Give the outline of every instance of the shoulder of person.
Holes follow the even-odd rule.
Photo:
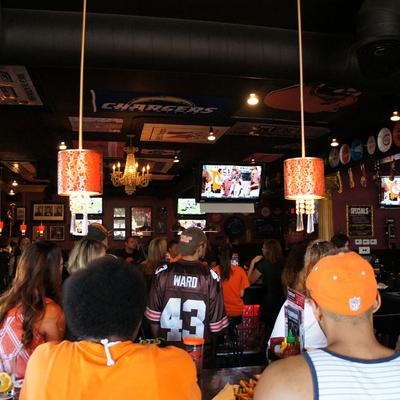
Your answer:
[[[256,388],[254,400],[282,400],[286,399],[295,400],[313,400],[313,384],[311,372],[304,357],[300,355],[274,362],[268,366],[262,374]]]
[[[193,361],[189,354],[184,350],[180,348],[174,346],[160,347],[156,345],[145,346],[152,352],[159,363],[171,363],[179,365],[180,370],[184,366],[188,366],[189,368],[192,366],[194,367]]]
[[[48,298],[46,298],[46,305],[44,317],[46,319],[57,319],[64,314],[62,309],[61,306],[56,303],[52,300]]]

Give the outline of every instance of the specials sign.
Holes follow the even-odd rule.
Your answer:
[[[346,205],[347,233],[349,237],[372,237],[374,233],[373,228],[373,209],[372,205]]]
[[[124,92],[115,92],[91,90],[93,110],[95,112],[130,112],[146,114],[195,115],[200,116],[220,113],[226,106],[228,99],[223,97],[180,97],[172,95],[160,95],[152,93]]]

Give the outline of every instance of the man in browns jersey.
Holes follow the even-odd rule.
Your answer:
[[[211,344],[213,335],[221,331],[228,326],[228,320],[225,312],[223,296],[219,276],[214,271],[207,268],[199,261],[205,254],[207,239],[202,230],[198,228],[187,228],[182,233],[177,247],[182,257],[176,262],[164,265],[157,269],[151,287],[148,305],[145,312],[146,318],[150,321],[152,332],[155,337],[162,337],[172,344],[180,346],[183,338],[187,336],[204,338],[207,344]]]

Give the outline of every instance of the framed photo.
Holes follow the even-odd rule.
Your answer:
[[[58,226],[49,226],[49,240],[52,241],[61,241],[65,240],[65,227],[62,225]]]
[[[126,237],[125,230],[114,230],[113,233],[113,240],[120,241],[126,240],[125,239]]]
[[[63,221],[64,219],[65,203],[34,203],[33,206],[32,219],[35,221]]]
[[[131,227],[133,236],[151,236],[152,232],[152,207],[131,207]]]
[[[40,238],[44,240],[46,240],[48,239],[49,231],[49,227],[47,226],[45,226],[45,230],[42,236],[39,235],[37,231],[37,229],[39,225],[35,225],[33,226],[32,227],[32,241],[35,241],[39,239]]]
[[[26,211],[25,207],[17,207],[16,212],[16,217],[17,221],[25,222],[26,215]]]

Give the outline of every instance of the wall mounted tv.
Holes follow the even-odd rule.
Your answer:
[[[178,219],[178,222],[182,228],[186,229],[192,227],[196,227],[201,229],[204,230],[206,226],[206,219]]]
[[[178,198],[177,205],[177,214],[180,215],[196,215],[205,214],[200,211],[200,204],[193,198]]]
[[[103,212],[103,208],[102,203],[103,199],[100,197],[91,197],[90,199],[90,203],[89,207],[88,214],[102,214]]]
[[[263,174],[263,167],[261,164],[225,163],[200,163],[200,172],[199,193],[198,198],[200,202],[255,202],[259,201],[261,193],[261,185]]]
[[[400,208],[400,176],[388,177],[390,176],[381,176],[380,179],[379,203],[379,207],[384,208]]]

